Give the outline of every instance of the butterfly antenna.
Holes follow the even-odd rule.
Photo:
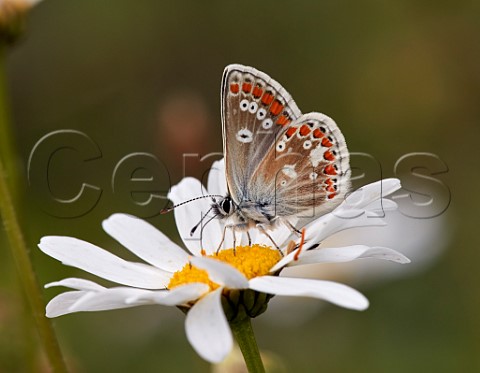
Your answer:
[[[160,212],[160,214],[165,214],[172,211],[173,210],[178,207],[197,200],[205,198],[210,198],[214,199],[214,197],[218,197],[222,198],[225,196],[219,195],[205,195],[207,196],[202,196],[191,199],[175,205],[171,207],[163,209]]]
[[[204,220],[208,215],[213,208],[212,206],[202,217],[198,223],[192,228],[190,232],[190,236],[194,236],[193,235],[197,229],[202,223]],[[207,222],[205,225],[209,223],[215,216],[212,216]]]

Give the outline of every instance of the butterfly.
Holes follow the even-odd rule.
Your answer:
[[[221,114],[227,188],[227,195],[213,202],[212,209],[216,217],[223,220],[236,230],[244,231],[256,226],[264,232],[274,229],[279,223],[283,223],[295,230],[294,224],[299,218],[312,219],[331,210],[342,201],[350,187],[350,177],[349,154],[344,137],[334,120],[316,111],[303,115],[289,93],[276,81],[255,68],[232,63],[225,68],[221,85]]]

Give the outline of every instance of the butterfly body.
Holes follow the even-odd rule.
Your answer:
[[[213,205],[214,214],[220,218],[230,218],[230,224],[241,230],[252,228],[260,224],[267,226],[274,225],[276,217],[273,213],[274,212],[271,206],[271,203],[257,200],[242,200],[239,206],[235,204],[229,195],[228,195],[219,201],[215,201]],[[225,208],[225,204],[230,204],[230,208]]]
[[[321,113],[302,114],[292,98],[280,84],[265,74],[251,67],[240,65],[228,65],[224,71],[221,90],[222,127],[228,194],[224,198],[213,203],[213,209],[219,218],[229,220],[229,224],[241,230],[257,226],[267,229],[274,229],[279,222],[289,222],[298,218],[313,218],[334,208],[342,199],[348,191],[350,184],[349,155],[344,138],[338,127],[332,119]]]

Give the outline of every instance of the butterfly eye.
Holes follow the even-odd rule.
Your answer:
[[[285,150],[285,143],[282,141],[281,141],[277,144],[276,149],[277,151],[281,152]]]
[[[270,119],[269,118],[265,119],[262,123],[262,127],[265,129],[270,129],[272,127],[273,123],[274,122]]]
[[[266,114],[266,110],[262,108],[260,108],[257,112],[257,119],[262,120],[265,118]]]
[[[249,107],[249,101],[245,99],[243,99],[240,103],[240,107],[241,111],[246,111]]]
[[[231,203],[230,199],[227,199],[227,198],[222,201],[221,206],[222,210],[228,215],[230,213],[231,209]]]
[[[249,109],[249,112],[253,114],[256,113],[256,112],[258,108],[258,104],[255,102],[251,102],[248,111]]]

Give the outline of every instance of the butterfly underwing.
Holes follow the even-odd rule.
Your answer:
[[[226,169],[227,195],[222,199],[214,201],[213,208],[218,218],[229,220],[230,225],[241,230],[260,225],[264,229],[273,229],[280,221],[290,225],[300,218],[308,220],[331,210],[340,203],[350,187],[349,155],[344,137],[332,118],[317,112],[302,114],[291,96],[281,85],[266,74],[251,67],[235,64],[225,67],[221,85],[221,103],[223,146]]]

